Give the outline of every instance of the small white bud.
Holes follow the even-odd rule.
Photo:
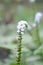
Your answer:
[[[22,36],[24,33],[25,32],[21,32]]]
[[[20,29],[20,26],[18,24],[17,29]]]
[[[17,33],[21,32],[19,31],[21,30],[17,30]]]
[[[21,31],[24,31],[26,29],[21,29]]]
[[[41,12],[37,12],[35,16],[35,22],[38,22],[39,24],[42,14]]]

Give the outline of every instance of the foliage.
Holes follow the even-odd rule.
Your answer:
[[[20,5],[17,5],[16,16],[14,11],[14,21],[13,25],[12,23],[7,26],[3,24],[0,24],[0,46],[1,48],[10,49],[11,53],[10,55],[9,53],[9,57],[5,58],[4,61],[1,61],[0,59],[0,65],[16,65],[16,61],[17,51],[18,40],[16,39],[17,33],[16,31],[18,30],[16,29],[18,21],[22,19],[23,20],[29,21],[27,22],[30,24],[32,24],[34,20],[34,16],[37,11],[43,11],[42,8],[42,6],[39,2],[38,6],[36,3],[34,6],[34,8],[30,3],[31,6],[26,7],[22,5],[18,4]],[[37,32],[37,28],[34,28],[31,32],[30,34],[30,32],[26,30],[26,33],[25,31],[23,36],[22,43],[22,52],[21,65],[43,65],[43,18],[38,26],[38,30]],[[0,0],[2,3],[8,3],[7,4],[7,5],[5,4],[7,7],[8,4],[9,7],[10,5],[10,4],[14,2],[14,0]],[[6,12],[4,8],[3,10],[0,11],[0,20],[2,23],[2,20]],[[9,12],[10,9],[10,12],[12,12],[13,5],[11,9],[9,8],[9,10],[6,10]],[[6,33],[6,31],[8,27],[8,31]],[[16,0],[16,5],[17,3],[17,1],[18,0]],[[32,32],[33,35],[31,35]],[[19,2],[21,0],[18,1]],[[39,39],[38,37],[39,35]],[[39,40],[40,38],[40,42]],[[15,12],[15,9],[14,10]],[[4,34],[5,33],[7,34]],[[42,44],[39,44],[40,43]]]

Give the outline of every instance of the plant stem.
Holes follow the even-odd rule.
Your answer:
[[[19,40],[18,48],[17,53],[18,51],[17,61],[17,65],[21,65],[21,49],[22,43],[21,45],[22,39],[22,35],[20,33],[19,38],[18,42]]]
[[[34,36],[35,34],[34,41],[36,44],[36,45],[40,46],[41,44],[40,38],[39,35],[38,23],[37,24],[35,31],[35,32]]]

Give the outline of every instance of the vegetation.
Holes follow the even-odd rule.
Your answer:
[[[31,3],[27,0],[0,0],[0,65],[19,65],[17,64],[21,65],[19,64],[24,65],[43,65],[43,16],[41,18],[40,23],[37,23],[39,24],[35,27],[31,29],[33,30],[28,30],[27,28],[24,32],[24,36],[23,34],[22,38],[20,42],[20,38],[18,42],[18,38],[17,35],[18,37],[17,29],[17,25],[20,20],[24,20],[27,21],[27,22],[31,27],[33,23],[35,18],[35,14],[38,12],[41,12],[42,14],[43,15],[43,6],[42,8],[43,4],[43,0],[38,1],[40,0],[36,0],[36,2],[35,3]],[[19,54],[16,53],[19,52]],[[17,62],[20,61],[20,63]],[[21,34],[20,37],[21,39]],[[17,58],[19,57],[19,59]],[[18,57],[17,56],[18,54]]]

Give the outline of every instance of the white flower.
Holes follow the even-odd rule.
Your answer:
[[[25,29],[25,24],[22,24],[21,27],[21,29]]]
[[[19,26],[18,24],[17,29],[20,29],[20,25]]]
[[[21,32],[22,36],[24,33],[25,32]]]
[[[27,21],[21,20],[22,21],[18,22],[18,25],[22,25],[23,24],[28,25]]]
[[[21,29],[22,33],[25,29]]]
[[[21,30],[17,30],[17,33],[21,32],[19,31]]]
[[[19,25],[18,24],[17,29],[21,30],[19,29],[24,29],[25,27],[25,25],[23,23],[22,25]]]
[[[42,14],[41,12],[37,12],[35,16],[35,22],[38,22],[39,24]]]
[[[27,25],[28,27],[28,25],[27,21],[24,21],[22,20],[18,22],[17,31],[18,35],[20,33],[23,35],[26,28]]]

